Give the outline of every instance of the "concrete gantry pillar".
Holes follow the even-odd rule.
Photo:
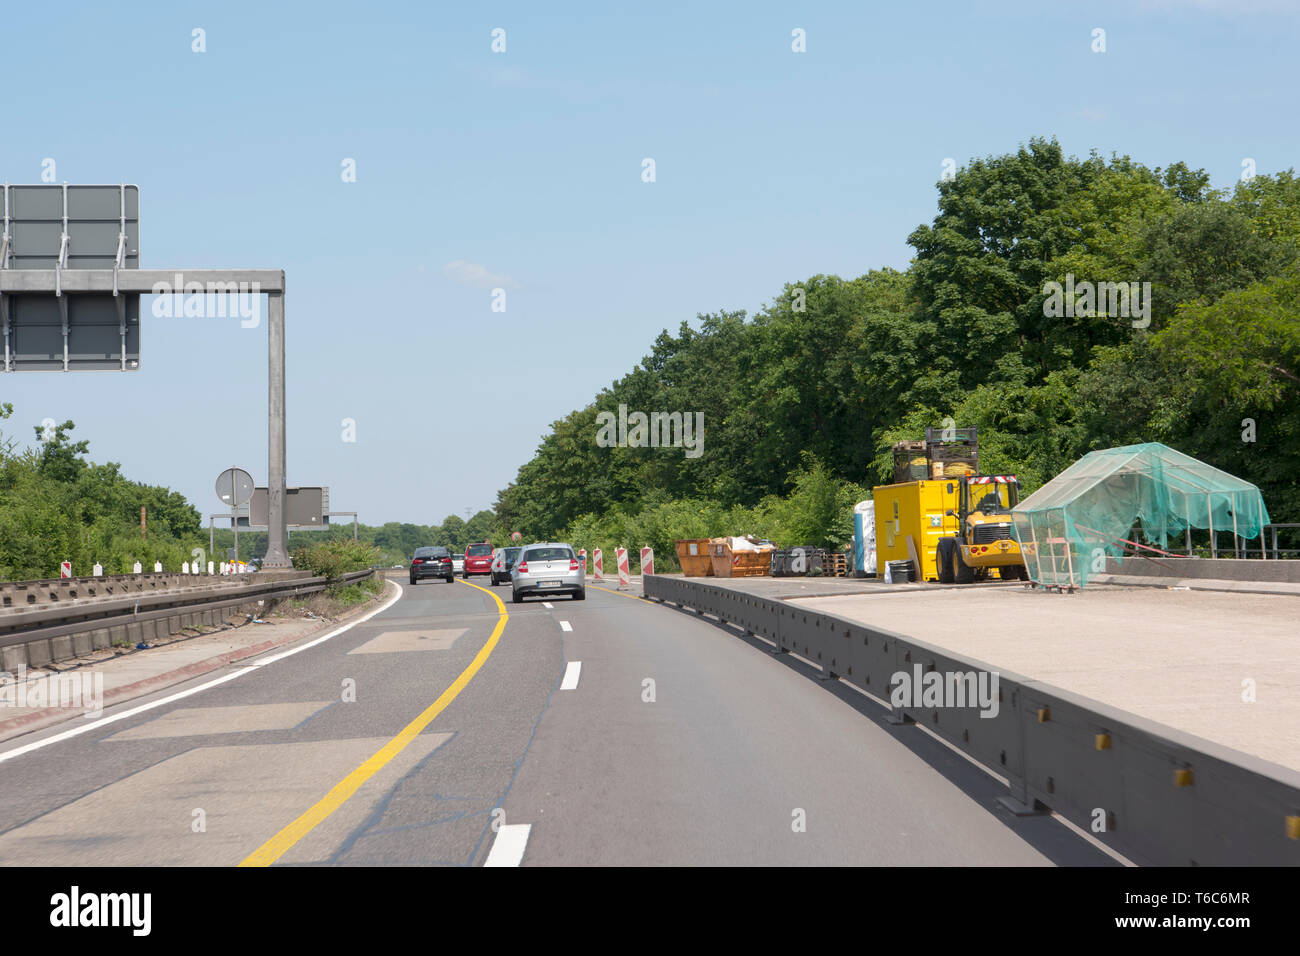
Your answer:
[[[287,527],[285,514],[286,476],[285,322],[283,278],[280,291],[268,293],[269,392],[268,399],[268,440],[269,450],[268,473],[268,549],[262,566],[266,568],[292,568],[292,562],[286,550]]]

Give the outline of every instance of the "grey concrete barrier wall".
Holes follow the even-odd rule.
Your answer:
[[[267,603],[320,591],[335,583],[356,583],[373,575],[374,571],[350,572],[334,582],[302,572],[287,574],[249,576],[255,579],[245,584],[236,576],[224,586],[197,590],[179,600],[165,592],[150,595],[132,610],[101,617],[79,618],[99,607],[82,605],[27,611],[26,617],[36,618],[31,627],[0,634],[0,670],[12,673],[23,667],[33,668],[85,656],[92,651],[116,645],[134,645],[160,639],[190,628],[215,625],[230,617],[264,612]]]
[[[773,642],[777,652],[793,652],[821,666],[824,679],[839,678],[889,702],[896,674],[984,675],[997,675],[997,708],[982,706],[978,699],[963,706],[926,706],[913,700],[891,710],[896,722],[917,722],[1009,781],[1005,804],[1016,813],[1048,807],[1133,861],[1145,865],[1300,865],[1300,773],[969,657],[953,654],[921,641],[782,602],[692,580],[655,575],[643,578],[644,596],[713,616]]]
[[[116,646],[133,646],[142,642],[147,643],[170,636],[190,627],[213,626],[230,617],[248,614],[260,609],[254,600],[248,604],[198,613],[177,609],[168,611],[162,616],[97,626],[87,625],[85,629],[57,636],[7,644],[0,647],[0,669],[11,674],[22,668],[37,668],[86,656],[94,651]]]
[[[20,606],[0,610],[0,646],[8,642],[11,635],[60,624],[91,620],[129,612],[133,614],[170,607],[179,607],[246,595],[251,600],[265,598],[285,586],[284,579],[258,577],[252,580],[208,578],[204,584],[198,586],[160,589],[142,593],[128,593],[102,596],[98,598]],[[313,578],[304,571],[291,581],[295,584],[323,582],[324,578]]]
[[[1192,580],[1220,580],[1252,582],[1300,583],[1300,560],[1288,559],[1224,559],[1176,557],[1147,558],[1131,556],[1120,559],[1108,557],[1106,563],[1106,574],[1165,579]]]

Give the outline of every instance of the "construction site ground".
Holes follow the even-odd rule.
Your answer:
[[[691,578],[785,601],[923,641],[1025,677],[1038,680],[1296,770],[1300,770],[1300,596],[1154,587],[1098,586],[1071,593],[1047,592],[1013,583],[955,586],[928,584],[886,585],[872,578]]]

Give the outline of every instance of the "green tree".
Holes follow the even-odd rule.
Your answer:
[[[1300,186],[1293,171],[1256,177],[1228,193],[1211,188],[1208,174],[1183,162],[1150,169],[1124,156],[1066,157],[1055,140],[1033,139],[1013,153],[973,160],[938,187],[938,214],[908,237],[917,254],[908,271],[876,270],[853,280],[824,274],[788,284],[751,319],[737,310],[704,314],[658,336],[649,355],[584,407],[555,422],[493,506],[492,535],[518,530],[531,539],[567,536],[578,546],[648,543],[669,547],[673,538],[751,532],[787,538],[823,528],[826,542],[839,539],[849,511],[824,490],[839,482],[847,499],[892,476],[892,442],[918,438],[945,419],[979,427],[984,471],[1018,474],[1030,491],[1090,450],[1157,439],[1259,481],[1271,503],[1288,502],[1276,515],[1300,515],[1290,451],[1272,443],[1299,428],[1300,402],[1292,392],[1287,279],[1300,249]],[[595,442],[598,416],[620,408],[704,413],[705,454],[687,459],[678,449],[602,447]],[[1154,298],[1149,328],[1098,309],[1063,316],[1046,309],[1048,282],[1150,283]],[[1259,414],[1259,441],[1242,442],[1243,419]]]
[[[1291,169],[1274,175],[1258,175],[1247,181],[1238,183],[1231,201],[1232,205],[1250,219],[1261,236],[1271,240],[1300,245],[1300,177]]]
[[[439,533],[435,535],[436,543],[447,547],[454,552],[463,551],[469,542],[464,520],[452,513],[446,517],[439,527]]]
[[[70,441],[73,422],[65,422],[48,433],[37,427],[38,449],[17,450],[16,442],[0,437],[0,576],[11,580],[54,577],[61,561],[71,561],[76,574],[87,574],[98,561],[108,574],[129,572],[136,560],[149,567],[157,560],[173,571],[191,559],[191,550],[200,545],[198,512],[179,493],[127,480],[116,463],[95,464],[85,460],[89,443]],[[138,510],[143,505],[151,516],[149,539],[141,541]],[[8,405],[0,409],[0,419],[7,419],[13,411]]]
[[[1163,327],[1178,305],[1202,298],[1212,302],[1230,290],[1239,289],[1283,270],[1295,260],[1298,249],[1294,244],[1277,242],[1258,231],[1246,213],[1221,201],[1215,200],[1181,207],[1169,217],[1150,226],[1145,237],[1148,251],[1141,272],[1144,279],[1152,283],[1154,328]]]
[[[86,454],[89,446],[87,441],[71,442],[68,433],[74,429],[74,423],[70,419],[48,431],[41,426],[34,426],[36,438],[43,443],[38,466],[42,475],[58,482],[71,482],[76,480],[87,466],[81,456]]]
[[[1295,520],[1300,513],[1300,450],[1293,437],[1300,432],[1300,267],[1227,294],[1212,303],[1203,300],[1180,307],[1168,327],[1155,337],[1154,347],[1170,368],[1174,399],[1185,412],[1175,437],[1180,449],[1259,485],[1275,521]]]

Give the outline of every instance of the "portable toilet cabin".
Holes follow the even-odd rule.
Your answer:
[[[875,503],[873,499],[868,499],[858,503],[854,508],[853,577],[875,576],[876,572]]]

